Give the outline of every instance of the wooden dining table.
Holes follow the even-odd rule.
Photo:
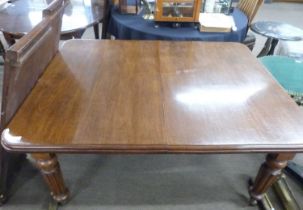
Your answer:
[[[1,6],[0,11],[0,30],[15,37],[20,37],[32,30],[42,19],[42,10],[46,8],[53,0],[10,0],[5,4]],[[66,0],[66,6],[63,18],[61,32],[61,38],[65,39],[72,38],[81,38],[82,35],[85,29],[90,26],[94,26],[95,37],[99,39],[99,27],[98,23],[102,20],[104,13],[104,9],[105,1],[101,0]]]
[[[303,115],[302,111],[252,54],[246,46],[238,43],[154,41],[72,40],[66,42],[53,59],[33,89],[2,134],[2,144],[5,149],[12,152],[32,153],[56,201],[63,202],[68,198],[68,191],[64,183],[55,153],[117,153],[121,154],[146,153],[150,154],[169,153],[181,154],[232,153],[268,153],[267,157],[249,191],[252,201],[259,200],[280,174],[282,170],[297,152],[303,152]]]

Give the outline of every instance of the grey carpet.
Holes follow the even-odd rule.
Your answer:
[[[59,155],[65,180],[71,192],[71,200],[59,209],[68,210],[123,209],[127,210],[138,209],[162,209],[185,209],[190,210],[203,209],[216,210],[221,209],[232,210],[243,209],[252,210],[257,208],[248,206],[247,179],[255,175],[259,166],[264,161],[264,155],[256,154],[201,155],[73,155]],[[3,209],[15,210],[20,209],[28,209],[33,210],[46,209],[49,201],[48,191],[39,173],[29,162],[25,162],[22,167],[13,186],[9,202]],[[303,207],[303,187],[290,182],[292,190]],[[303,165],[303,159],[300,155],[295,161]],[[276,207],[279,210],[279,203],[275,203]]]

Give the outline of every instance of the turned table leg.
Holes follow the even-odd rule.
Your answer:
[[[260,168],[257,176],[252,186],[249,190],[249,191],[251,198],[251,204],[256,204],[258,200],[262,199],[264,194],[279,177],[281,175],[282,169],[284,169],[287,165],[288,160],[292,160],[296,154],[292,153],[280,153],[278,154],[268,154],[266,158],[266,161],[262,164]]]
[[[65,186],[62,174],[59,163],[55,154],[41,153],[37,153],[35,154],[31,154],[34,159],[35,159],[35,163],[37,167],[41,172],[51,192],[51,195],[54,200],[59,203],[63,203],[66,202],[69,196],[69,192],[67,188]]]

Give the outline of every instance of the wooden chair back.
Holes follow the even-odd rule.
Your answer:
[[[2,96],[1,119],[1,130],[6,126],[32,89],[43,72],[58,50],[62,17],[64,9],[64,0],[54,0],[43,12],[43,20],[28,33],[6,51],[4,66],[3,92]]]
[[[264,0],[240,0],[238,4],[237,3],[237,8],[238,8],[243,12],[245,13],[248,18],[248,24],[250,25],[257,12],[262,4],[263,4]]]

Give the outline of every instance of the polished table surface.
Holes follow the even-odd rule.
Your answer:
[[[23,34],[27,33],[33,29],[42,19],[42,10],[46,8],[53,0],[12,0],[10,4],[9,2],[0,9],[0,30],[12,34]],[[99,22],[103,16],[103,12],[104,0],[70,0],[65,9],[65,12],[63,17],[62,26],[61,30],[63,34],[73,32],[74,30],[83,29],[94,24]]]
[[[199,42],[131,41],[114,41],[75,40],[66,42],[52,61],[3,134],[3,146],[8,150],[28,152],[174,152],[202,153],[249,152],[268,152],[303,151],[303,112],[283,90],[245,46],[237,43]]]

